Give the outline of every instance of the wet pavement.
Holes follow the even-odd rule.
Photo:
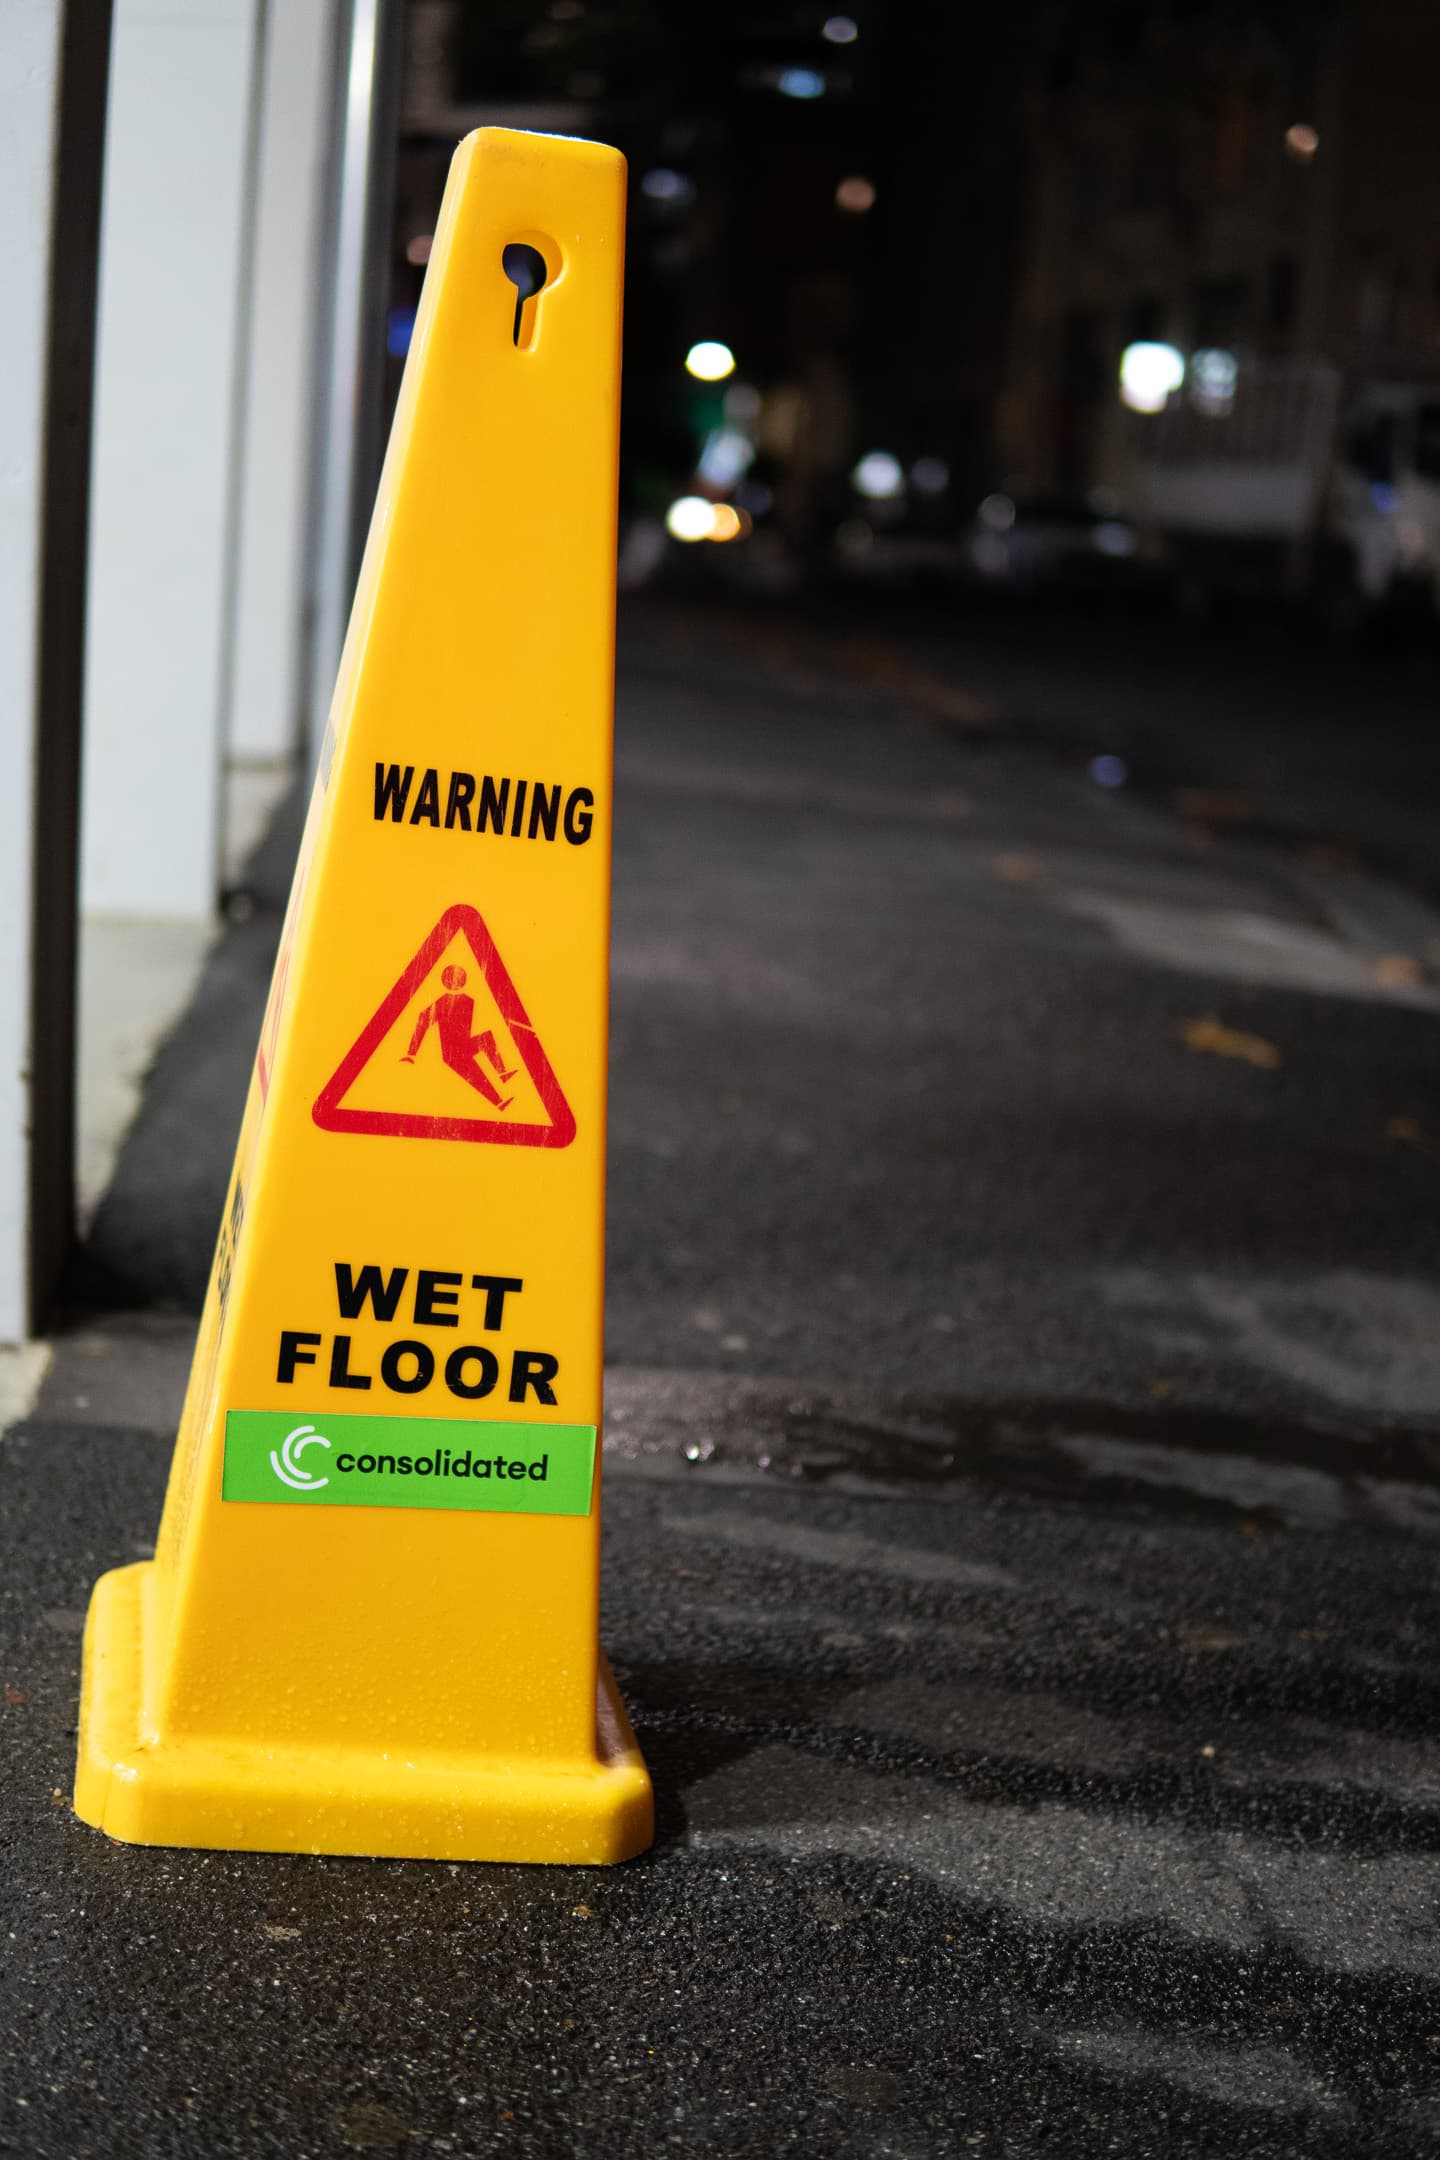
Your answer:
[[[657,1783],[660,1831],[652,1853],[621,1870],[495,1868],[151,1851],[113,1845],[77,1823],[67,1808],[83,1601],[100,1568],[149,1550],[163,1490],[186,1331],[150,1330],[123,1427],[104,1422],[111,1367],[135,1362],[128,1329],[112,1325],[63,1348],[36,1414],[3,1447],[6,1831],[3,2027],[21,2042],[0,2105],[0,2150],[48,2155],[486,2152],[1418,2154],[1435,2150],[1440,1774],[1433,1591],[1440,1481],[1358,1476],[1351,1466],[1224,1455],[1088,1420],[1012,1457],[980,1420],[924,1426],[916,1406],[815,1402],[702,1374],[614,1373],[607,1472],[605,1638]],[[936,1458],[895,1460],[886,1415]],[[841,1451],[814,1430],[827,1408],[849,1436]],[[764,1468],[746,1445],[769,1427]]]
[[[295,836],[281,820],[186,1017],[160,1054],[76,1284],[74,1317],[33,1416],[0,1443],[4,1746],[0,2150],[25,2155],[471,2153],[1422,2155],[1440,2122],[1440,1783],[1433,1585],[1440,1520],[1440,1295],[1434,1277],[1436,959],[1425,891],[1354,861],[1210,831],[1005,734],[993,681],[970,690],[898,648],[829,650],[757,630],[720,638],[681,614],[637,623],[622,647],[611,1176],[605,1638],[657,1783],[655,1850],[611,1873],[145,1851],[108,1844],[68,1812],[81,1613],[96,1574],[149,1551]]]
[[[1296,853],[1206,836],[1157,805],[1095,787],[1083,769],[959,718],[925,673],[838,648],[661,617],[623,644],[618,742],[608,1321],[612,1360],[935,1389],[990,1401],[1087,1399],[1145,1409],[1154,1394],[1233,1414],[1431,1417],[1440,1398],[1440,1298],[1427,1193],[1440,1177],[1440,1133],[1433,1116],[1440,917],[1412,890]],[[277,827],[185,1020],[162,1051],[91,1240],[91,1262],[120,1303],[199,1311],[298,830],[294,814]]]

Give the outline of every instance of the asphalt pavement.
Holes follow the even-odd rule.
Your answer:
[[[1087,628],[1037,614],[978,649],[963,625],[804,625],[787,616],[644,607],[622,636],[612,1099],[605,1638],[658,1786],[655,1851],[610,1873],[144,1851],[99,1839],[68,1812],[80,1622],[94,1575],[149,1550],[295,840],[287,814],[257,861],[190,1011],[161,1051],[106,1199],[40,1403],[0,1446],[5,1757],[0,2150],[29,2154],[642,2153],[1401,2155],[1434,2152],[1440,2111],[1434,1561],[1440,1517],[1440,1294],[1435,1285],[1437,925],[1418,837],[1419,779],[1397,788],[1394,850],[1292,800],[1292,823],[1241,813],[1224,742],[1191,740],[1194,682],[1177,660],[1169,751],[1182,777],[1143,784],[1157,673],[1137,663],[1124,785],[1072,719]],[[1267,677],[1219,643],[1205,656],[1240,744]],[[1062,717],[1037,726],[1040,682]]]

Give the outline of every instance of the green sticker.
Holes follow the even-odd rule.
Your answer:
[[[595,1426],[378,1417],[337,1414],[232,1410],[227,1415],[222,1497],[224,1501],[589,1515],[591,1505],[596,1439]]]

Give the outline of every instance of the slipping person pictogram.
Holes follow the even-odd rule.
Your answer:
[[[442,971],[444,993],[420,1013],[403,1061],[412,1064],[433,1021],[445,1065],[502,1112],[509,1107],[514,1097],[502,1097],[480,1066],[478,1053],[483,1053],[501,1083],[511,1080],[519,1068],[505,1068],[492,1030],[473,1035],[474,999],[463,991],[467,978],[466,969],[451,964]]]
[[[458,902],[445,911],[347,1051],[311,1108],[321,1130],[527,1147],[565,1149],[576,1139],[576,1121],[549,1059],[483,919],[473,907]],[[401,1088],[409,1104],[393,1099],[382,1075],[403,1062],[415,1063],[432,1028],[439,1047],[439,1061],[485,1101],[485,1114],[465,1115],[451,1105],[426,1111],[415,1106],[415,1088]],[[482,1009],[494,1014],[491,1029],[477,1033],[474,1003],[465,990],[472,982]],[[502,1088],[524,1070],[533,1089],[506,1096]],[[420,1010],[427,989],[438,976],[444,992]],[[468,947],[467,965],[457,966],[450,954]],[[408,1036],[410,1045],[403,1058],[395,1053]],[[436,1060],[424,1059],[435,1078]]]

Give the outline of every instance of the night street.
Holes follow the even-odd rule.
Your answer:
[[[149,1553],[298,829],[292,809],[260,854],[190,1010],[161,1052],[74,1285],[75,1312],[34,1415],[5,1448],[8,2024],[31,2034],[0,2108],[3,2150],[109,2154],[122,2095],[133,2149],[178,2154],[674,2150],[678,2152],[1416,2154],[1434,2150],[1437,1755],[1432,1581],[1440,1510],[1440,1297],[1433,1284],[1438,920],[1426,902],[1425,771],[1404,703],[1428,699],[1433,657],[1400,651],[1381,717],[1351,707],[1347,655],[1155,620],[1123,661],[1102,615],[856,608],[848,628],[750,604],[715,614],[644,598],[621,619],[611,1117],[604,1637],[657,1782],[657,1847],[616,1873],[136,1850],[104,1842],[68,1813],[81,1614],[98,1570]],[[1250,754],[1260,704],[1320,714],[1301,755]],[[1361,785],[1384,724],[1388,782]],[[1093,758],[1126,758],[1126,785],[1098,782]]]
[[[1390,709],[1362,720],[1338,707],[1326,652],[1288,657],[1287,695],[1335,711],[1267,794],[1254,781],[1267,680],[1243,642],[1222,648],[1197,691],[1195,634],[1157,626],[1150,670],[1124,668],[1115,630],[1044,611],[860,632],[838,647],[785,614],[737,614],[728,622],[646,606],[623,631],[618,741],[608,1329],[610,1363],[855,1383],[890,1398],[916,1388],[997,1409],[1042,1402],[1160,1416],[1186,1405],[1235,1416],[1424,1419],[1440,1382],[1440,1297],[1427,1279],[1435,1238],[1416,1190],[1440,1173],[1431,1061],[1440,994],[1440,921],[1418,885],[1378,875],[1368,854],[1412,854],[1436,748],[1398,721],[1389,793],[1356,787]],[[227,935],[190,1017],[163,1054],[90,1243],[123,1300],[199,1311],[297,832],[293,817],[260,860],[257,916]],[[1117,749],[1176,773],[1227,817],[1248,789],[1252,814],[1237,825],[1174,815],[1168,793],[1097,787],[1089,760]],[[1359,845],[1336,822],[1349,795],[1366,825]],[[1293,835],[1257,842],[1246,830],[1289,818]],[[1049,743],[1032,716],[1056,710]],[[1104,713],[1087,739],[1074,715]]]
[[[25,0],[0,12],[0,281],[7,303],[0,508],[0,1420],[0,2160],[1440,2160],[1440,129],[1440,11],[1405,0],[866,0],[718,8],[658,0]]]

